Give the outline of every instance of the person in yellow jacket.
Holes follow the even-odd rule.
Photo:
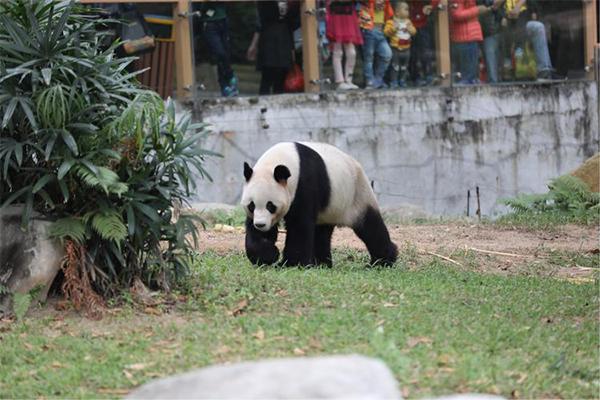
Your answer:
[[[408,67],[410,56],[411,37],[416,34],[416,29],[410,19],[409,6],[405,1],[399,1],[396,5],[394,11],[394,17],[386,22],[384,29],[384,34],[388,37],[392,51],[392,55],[390,77],[390,88],[402,87],[406,87],[406,78],[408,74]]]

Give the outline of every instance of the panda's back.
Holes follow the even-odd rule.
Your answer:
[[[362,215],[368,206],[377,208],[376,200],[362,166],[353,158],[336,147],[329,144],[316,142],[299,142],[313,150],[323,159],[329,179],[329,186],[330,198],[327,206],[318,216],[318,223],[342,226],[352,226]]]

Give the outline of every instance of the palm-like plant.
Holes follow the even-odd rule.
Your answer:
[[[191,124],[188,116],[176,122],[174,106],[170,101],[166,106],[155,93],[142,89],[126,67],[133,60],[116,58],[114,52],[117,42],[105,49],[105,22],[88,9],[71,2],[55,0],[14,0],[0,3],[0,189],[1,207],[17,202],[23,204],[23,221],[25,225],[34,210],[55,220],[51,230],[51,235],[80,244],[85,254],[78,266],[105,293],[130,282],[133,277],[142,277],[149,284],[160,282],[165,287],[177,273],[185,270],[190,247],[185,244],[188,234],[196,232],[193,220],[185,217],[171,224],[171,209],[175,203],[185,201],[194,187],[193,172],[206,177],[202,162],[209,153],[198,146],[206,132],[203,126]]]

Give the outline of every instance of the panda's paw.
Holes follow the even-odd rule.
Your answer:
[[[377,258],[373,257],[372,256],[370,266],[375,267],[392,267],[395,263],[397,259],[398,255],[398,251],[397,247],[394,243],[390,243],[390,245],[385,255]]]
[[[261,240],[258,242],[253,244],[251,247],[247,247],[246,252],[248,259],[255,265],[270,265],[274,264],[278,261],[280,253],[277,247],[271,242],[267,240]]]

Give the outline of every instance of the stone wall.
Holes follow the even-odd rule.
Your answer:
[[[212,124],[214,132],[203,146],[220,153],[225,157],[211,160],[206,164],[214,182],[201,181],[194,202],[221,202],[234,204],[239,201],[243,183],[242,166],[244,160],[253,163],[269,146],[281,141],[321,141],[333,144],[352,155],[364,165],[382,207],[389,208],[416,205],[431,214],[460,215],[466,213],[467,189],[472,192],[471,215],[474,211],[475,187],[480,187],[482,214],[493,215],[503,211],[497,200],[520,193],[543,192],[549,179],[568,172],[598,151],[598,88],[596,82],[575,82],[418,89],[375,91],[337,92],[209,100],[198,102],[195,107],[195,119]]]

